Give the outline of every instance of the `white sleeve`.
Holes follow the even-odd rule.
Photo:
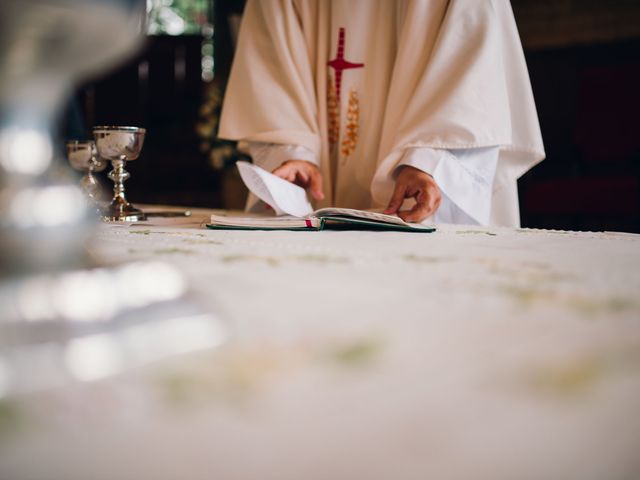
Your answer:
[[[319,160],[311,150],[303,146],[295,145],[266,143],[260,142],[243,142],[240,147],[241,151],[248,154],[252,159],[254,164],[270,172],[271,172],[287,160],[305,160],[319,166]],[[245,209],[248,211],[259,211],[264,208],[264,204],[254,195],[250,193],[247,199],[247,203]]]
[[[411,166],[432,175],[439,187],[442,195],[442,202],[436,213],[427,221],[434,223],[467,224],[488,225],[490,219],[493,183],[497,165],[499,150],[498,146],[494,147],[450,150],[426,148],[420,147],[407,149],[399,165]]]
[[[270,172],[275,169],[287,160],[305,160],[319,166],[319,160],[313,152],[305,147],[297,145],[279,144],[256,142],[247,142],[242,145],[242,150],[249,154],[253,158],[253,163]]]

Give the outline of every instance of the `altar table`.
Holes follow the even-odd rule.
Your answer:
[[[154,218],[138,224],[102,224],[88,247],[95,259],[108,263],[155,259],[175,265],[186,277],[192,297],[215,313],[228,334],[218,347],[174,357],[100,381],[81,382],[3,402],[0,408],[0,478],[9,480],[220,479],[300,480],[355,479],[532,479],[628,480],[640,478],[640,235],[457,226],[441,226],[433,234],[353,231],[290,232],[206,230],[203,226],[211,212],[197,209],[191,218]]]

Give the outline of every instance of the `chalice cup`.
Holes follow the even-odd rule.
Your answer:
[[[103,171],[106,167],[106,162],[98,157],[95,142],[91,140],[86,141],[72,140],[66,143],[67,158],[73,169],[85,173],[80,182],[80,186],[93,204],[99,204],[102,194],[102,190],[99,180],[92,174]]]
[[[145,213],[135,207],[126,199],[124,183],[131,175],[125,170],[126,162],[135,160],[139,157],[143,144],[146,131],[145,128],[121,126],[99,126],[93,128],[93,132],[98,154],[101,158],[111,162],[113,169],[107,176],[114,182],[114,196],[110,203],[103,211],[103,219],[109,221],[141,221],[146,219]]]

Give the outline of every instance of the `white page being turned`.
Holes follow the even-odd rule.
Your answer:
[[[303,217],[307,216],[313,212],[313,208],[308,200],[304,189],[292,183],[278,177],[255,165],[240,160],[237,164],[242,179],[249,190],[263,201],[272,207],[277,215],[282,215],[287,214],[299,217]]]

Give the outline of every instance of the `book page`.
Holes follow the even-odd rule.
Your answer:
[[[406,222],[396,215],[390,215],[382,213],[378,210],[361,210],[345,208],[334,208],[331,207],[320,209],[314,212],[316,216],[330,218],[355,218],[382,224],[396,225],[418,230],[432,230],[434,226],[417,223],[410,223]]]
[[[278,207],[269,190],[260,176],[250,163],[243,161],[238,161],[236,164],[242,179],[248,189],[261,200],[272,207],[277,215],[282,215],[285,213]]]
[[[315,212],[316,215],[320,217],[324,216],[335,215],[352,216],[357,218],[361,218],[379,222],[401,225],[410,225],[402,220],[401,218],[395,215],[389,215],[378,212],[352,209],[346,208],[334,208],[330,207],[321,209]]]
[[[263,201],[272,207],[277,215],[282,215],[287,214],[299,217],[305,217],[312,213],[313,209],[307,198],[306,193],[304,189],[292,183],[278,177],[255,165],[240,160],[237,164],[241,177],[248,189]]]
[[[287,215],[279,216],[275,216],[263,214],[253,214],[245,212],[240,216],[230,216],[223,214],[211,214],[211,224],[219,226],[235,226],[259,228],[261,227],[268,228],[319,228],[320,224],[320,220],[316,218],[303,218]]]

